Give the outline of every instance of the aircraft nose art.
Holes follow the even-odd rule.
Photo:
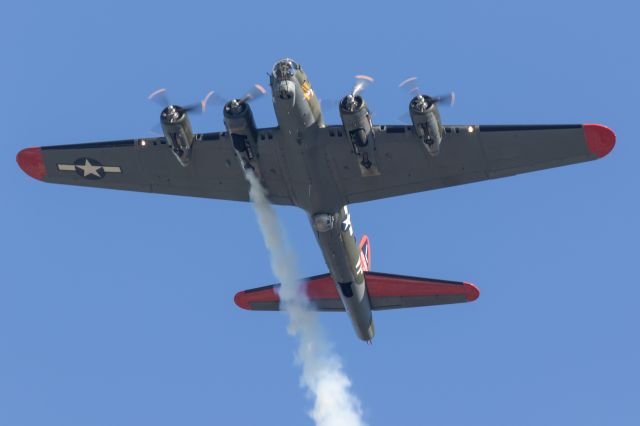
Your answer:
[[[615,133],[609,128],[603,125],[597,124],[584,124],[583,126],[586,143],[590,152],[600,158],[605,156],[611,152],[615,145],[616,137]]]
[[[46,175],[46,169],[43,161],[41,149],[37,147],[32,148],[27,148],[22,150],[17,154],[16,161],[23,171],[34,179],[42,180]]]

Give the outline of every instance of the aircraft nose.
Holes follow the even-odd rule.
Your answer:
[[[276,92],[275,97],[277,101],[295,104],[295,85],[292,81],[288,80],[283,80],[278,83]]]

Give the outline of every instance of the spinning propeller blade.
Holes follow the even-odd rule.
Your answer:
[[[406,89],[411,96],[416,96],[422,94],[419,86],[417,81],[417,77],[413,76],[406,79],[401,82],[398,87]],[[442,106],[453,106],[455,102],[455,93],[451,92],[443,95],[433,96],[429,96],[431,101],[438,104]]]
[[[170,100],[166,88],[159,88],[150,94],[147,99],[165,108],[171,105],[178,106],[183,110],[187,112],[198,113],[203,113],[205,109],[208,99],[213,93],[207,95],[204,100],[197,103],[188,104],[184,106],[180,105],[174,105]]]
[[[167,107],[170,103],[169,99],[167,95],[167,89],[165,88],[160,88],[150,93],[147,99],[152,101],[158,104],[163,107]]]
[[[350,93],[351,96],[355,96],[362,92],[368,85],[374,82],[374,78],[363,74],[359,74],[354,76],[356,80],[352,89]],[[340,103],[340,100],[332,99],[319,99],[321,107],[324,111],[331,109],[336,109]]]
[[[256,83],[241,99],[242,102],[250,102],[259,98],[265,94],[266,94],[266,89],[261,85]]]
[[[356,80],[356,82],[354,86],[351,94],[354,96],[358,95],[358,94],[366,88],[369,84],[374,82],[373,78],[369,76],[361,74],[354,76]]]

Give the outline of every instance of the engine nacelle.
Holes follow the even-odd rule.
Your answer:
[[[258,161],[257,130],[250,106],[245,102],[240,100],[234,99],[225,104],[223,114],[226,127],[231,139],[235,151],[240,161],[241,165],[244,169],[253,169],[259,176]]]
[[[343,98],[340,103],[339,110],[344,129],[353,147],[353,152],[358,158],[358,162],[362,176],[371,176],[380,174],[376,163],[375,154],[375,137],[369,111],[364,99],[359,95],[348,95]]]
[[[181,165],[186,167],[189,164],[191,156],[191,150],[194,138],[190,122],[186,111],[182,107],[170,105],[163,110],[161,114],[161,125],[168,144]]]
[[[438,155],[444,132],[442,126],[439,112],[436,103],[433,99],[425,95],[418,95],[411,100],[409,110],[414,129],[416,135],[423,143],[428,153],[433,156]]]

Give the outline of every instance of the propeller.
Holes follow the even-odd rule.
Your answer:
[[[208,104],[212,102],[219,105],[223,105],[230,100],[220,95],[214,91],[209,91],[201,101],[196,103],[188,104],[184,106],[180,105],[179,108],[186,112],[195,113],[204,113]],[[148,99],[164,108],[171,106],[178,106],[172,103],[168,97],[166,88],[160,88],[151,93],[148,97]],[[253,101],[266,94],[266,90],[261,84],[255,84],[250,90],[246,92],[244,96],[238,100],[240,103]]]
[[[370,84],[374,82],[374,80],[372,77],[365,75],[361,74],[359,75],[355,75],[356,83],[355,83],[351,94],[355,97],[357,95],[362,91]]]
[[[159,88],[148,95],[147,99],[162,107],[163,111],[167,110],[170,113],[177,113],[177,111],[186,112],[193,114],[200,114],[205,112],[207,103],[211,100],[216,100],[214,92],[210,91],[200,102],[188,104],[184,106],[173,104],[170,99],[167,92],[168,92],[166,88]],[[158,123],[151,128],[151,132],[159,136],[163,134],[161,123]]]
[[[217,105],[222,105],[226,103],[226,99],[220,95],[213,91],[209,91],[205,96],[201,102],[201,107],[203,114],[206,110],[206,107],[209,101],[213,102]]]
[[[207,103],[211,100],[216,100],[216,96],[214,92],[210,91],[200,102],[184,105],[186,106],[179,105],[180,109],[186,112],[195,113],[201,113],[205,112]],[[174,104],[173,104],[168,96],[166,88],[160,88],[151,93],[147,99],[159,105],[164,108],[171,106],[179,106]]]
[[[417,81],[417,77],[409,77],[401,82],[398,87],[406,89],[412,97],[417,96],[422,94]],[[444,106],[453,106],[455,102],[455,94],[453,91],[447,94],[435,96],[428,96],[430,101],[438,104]]]
[[[352,89],[349,95],[354,97],[360,93],[370,84],[374,82],[374,78],[363,74],[359,74],[354,76],[356,80]],[[331,99],[319,99],[319,101],[323,110],[336,109],[340,103],[341,100]]]
[[[266,94],[266,89],[261,85],[256,83],[253,86],[240,100],[241,103],[246,102],[251,102],[261,97]]]
[[[213,103],[217,105],[224,105],[231,100],[220,95],[214,91],[209,91],[201,101],[183,106],[179,106],[172,103],[167,93],[167,88],[159,88],[148,95],[147,99],[161,106],[163,110],[170,107],[193,114],[201,114],[205,112],[208,104]],[[266,94],[266,90],[261,84],[255,84],[250,90],[246,92],[244,96],[236,101],[239,103],[251,102]],[[156,134],[162,135],[162,128],[159,123],[152,128],[152,132]]]
[[[416,96],[422,96],[422,92],[417,82],[418,78],[414,76],[406,79],[401,82],[398,87],[406,90],[410,94],[412,98]],[[449,94],[434,96],[424,96],[429,99],[423,101],[427,102],[434,103],[440,106],[453,106],[455,102],[455,92],[450,92]],[[398,118],[399,121],[403,123],[411,123],[411,118],[408,111]]]

